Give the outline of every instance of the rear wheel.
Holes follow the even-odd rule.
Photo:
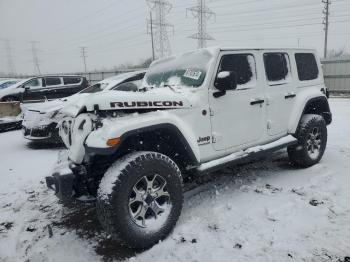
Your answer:
[[[288,147],[288,153],[290,160],[294,165],[302,167],[309,167],[319,162],[323,155],[326,147],[327,141],[327,130],[326,123],[323,117],[319,115],[307,114],[302,117],[296,135],[299,144]]]
[[[125,244],[133,248],[146,248],[151,246],[163,239],[171,232],[175,225],[181,212],[183,200],[182,185],[182,180],[180,171],[176,164],[168,157],[159,153],[153,152],[136,152],[126,156],[119,160],[110,167],[102,180],[98,191],[97,204],[97,213],[100,221],[105,230],[114,238],[120,240]]]

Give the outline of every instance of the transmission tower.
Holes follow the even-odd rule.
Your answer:
[[[186,14],[187,16],[187,12],[191,12],[194,17],[198,19],[198,31],[197,33],[190,36],[190,38],[197,39],[198,41],[198,48],[202,48],[206,47],[206,44],[207,40],[213,40],[215,39],[206,32],[207,19],[208,21],[211,17],[215,16],[215,13],[209,9],[206,5],[206,1],[204,0],[197,0],[197,6],[191,7],[186,9]]]
[[[32,56],[32,60],[34,68],[34,73],[41,74],[40,65],[40,61],[38,57],[38,51],[37,44],[39,44],[39,41],[30,41],[31,47]]]
[[[81,57],[83,58],[84,68],[84,72],[87,73],[86,56],[87,58],[86,51],[86,47],[80,47],[81,51]]]
[[[13,61],[12,53],[11,42],[9,39],[0,39],[0,41],[3,41],[5,45],[6,58],[7,62],[7,71],[9,75],[14,75],[15,73],[15,67]]]
[[[172,5],[166,0],[146,0],[149,5],[151,10],[155,12],[155,17],[152,21],[148,20],[147,23],[148,34],[149,32],[149,25],[151,25],[154,36],[154,46],[156,58],[160,58],[168,56],[171,54],[171,48],[169,39],[168,34],[168,29],[171,28],[174,33],[174,26],[166,21],[166,15],[171,11]]]
[[[327,56],[328,48],[328,38],[329,20],[330,11],[329,13],[329,7],[331,3],[330,0],[322,0],[322,1],[324,4],[324,11],[323,9],[324,18],[323,23],[325,27],[324,28],[325,33],[324,48],[324,58],[328,57]]]

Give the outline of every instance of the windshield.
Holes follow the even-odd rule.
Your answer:
[[[206,49],[202,49],[193,52],[184,54],[176,57],[172,57],[158,61],[154,62],[149,69],[146,75],[144,85],[151,87],[178,86],[193,87],[197,87],[201,86],[204,80],[212,58],[212,54]]]

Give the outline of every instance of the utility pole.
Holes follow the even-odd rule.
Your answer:
[[[32,60],[34,68],[34,74],[35,72],[40,75],[41,74],[40,65],[40,61],[38,57],[38,51],[37,44],[39,44],[39,41],[30,41],[31,47],[32,56]]]
[[[322,3],[324,3],[324,11],[323,9],[324,18],[323,23],[325,27],[324,28],[325,33],[324,48],[324,58],[327,58],[328,46],[328,40],[329,22],[329,16],[330,14],[329,9],[329,5],[331,4],[330,0],[322,0]]]
[[[11,42],[9,39],[0,39],[0,41],[3,41],[5,45],[5,49],[7,62],[7,71],[10,76],[16,75],[15,74],[15,67],[13,61],[12,53]]]
[[[152,55],[152,61],[156,60],[155,59],[154,41],[153,32],[153,24],[152,13],[150,10],[150,19],[148,23],[147,24],[147,33],[148,31],[148,24],[150,24],[150,31],[151,39]]]
[[[171,50],[170,43],[168,35],[168,28],[172,28],[174,33],[174,26],[166,21],[166,14],[169,13],[173,6],[166,0],[146,0],[152,10],[155,11],[155,21],[152,21],[152,30],[155,29],[154,35],[155,37],[154,41],[155,57],[157,58],[161,58],[171,55]],[[148,23],[149,25],[149,20]]]
[[[84,72],[87,73],[86,56],[87,58],[86,51],[86,47],[80,47],[81,51],[81,57],[83,58],[84,68]]]
[[[190,36],[190,38],[197,39],[198,41],[198,48],[202,48],[206,47],[206,44],[207,40],[213,40],[215,39],[206,32],[206,28],[207,20],[208,20],[213,16],[215,16],[215,13],[209,9],[206,5],[206,4],[205,0],[197,0],[197,6],[191,7],[186,9],[186,14],[187,16],[187,12],[191,12],[194,17],[198,19],[198,31],[197,33]]]

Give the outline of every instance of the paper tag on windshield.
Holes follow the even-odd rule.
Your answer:
[[[184,74],[184,77],[190,78],[195,80],[199,80],[200,76],[201,76],[202,72],[198,70],[188,69],[187,69]]]

